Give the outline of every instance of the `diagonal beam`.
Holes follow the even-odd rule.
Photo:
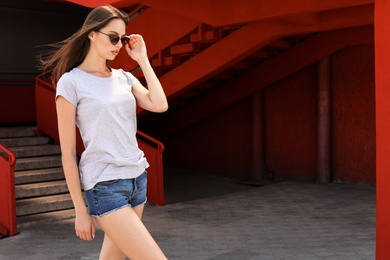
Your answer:
[[[209,116],[223,108],[236,102],[256,92],[260,89],[270,85],[287,76],[292,74],[305,67],[347,46],[372,43],[374,39],[372,26],[365,26],[325,32],[315,35],[300,44],[289,49],[275,57],[255,67],[242,76],[234,79],[224,86],[215,90],[207,95],[180,109],[167,115],[161,119],[165,122],[159,123],[165,127],[158,127],[161,137],[166,137],[173,133]]]
[[[102,5],[111,4],[117,1],[118,0],[67,0],[65,1],[69,2],[83,6],[91,8],[94,8]]]
[[[329,10],[356,6],[368,4],[373,4],[375,0],[284,0],[242,0],[238,2],[237,0],[185,0],[168,0],[164,1],[158,0],[145,0],[140,2],[146,5],[169,12],[182,15],[214,26],[223,26],[246,23],[258,20],[275,19],[285,17]]]
[[[297,34],[324,31],[363,25],[373,24],[373,5],[367,5],[329,11],[319,13],[319,23],[309,25],[303,24],[293,24],[289,22],[281,21],[276,21],[254,22],[249,24],[234,32],[222,40],[200,53],[181,65],[160,78],[167,96],[171,99],[189,89],[221,72],[279,37]]]

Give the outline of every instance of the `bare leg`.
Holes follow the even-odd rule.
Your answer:
[[[146,260],[151,259],[156,260],[163,259],[167,259],[157,244],[151,236],[141,221],[139,217],[142,216],[143,206],[141,206],[134,209],[127,207],[118,210],[108,215],[95,219],[105,233],[104,245],[107,242],[107,247],[103,245],[102,250],[103,252],[103,248],[111,250],[116,244],[117,248],[112,251],[121,251],[126,256],[133,260]],[[101,256],[101,259],[107,259]],[[106,254],[107,251],[101,253]]]
[[[99,260],[123,260],[127,257],[126,256],[115,244],[109,237],[107,234],[105,234],[99,258]]]
[[[126,256],[118,247],[109,237],[107,234],[105,234],[101,251],[99,259],[102,260],[122,260],[126,258]],[[141,220],[144,208],[144,204],[141,205],[135,208],[133,208],[134,211]]]
[[[142,219],[142,217],[144,209],[145,204],[141,204],[143,205],[140,205],[136,207],[133,208],[133,209],[139,218],[140,219]]]

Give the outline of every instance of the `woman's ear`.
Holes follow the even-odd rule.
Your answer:
[[[91,40],[94,38],[95,34],[95,32],[93,31],[88,34],[88,38]]]

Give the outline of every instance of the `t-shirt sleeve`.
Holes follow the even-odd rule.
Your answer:
[[[139,81],[132,73],[128,72],[126,72],[122,69],[120,69],[120,72],[126,77],[127,83],[131,87],[135,84],[139,82]]]
[[[136,83],[139,83],[139,81],[132,73],[128,72],[126,73],[130,83],[132,86]]]
[[[59,80],[57,83],[56,94],[56,99],[60,96],[64,97],[67,100],[76,107],[77,107],[78,101],[77,95],[74,84],[71,77],[68,73],[65,73]]]

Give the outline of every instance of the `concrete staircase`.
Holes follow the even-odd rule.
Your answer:
[[[64,219],[74,217],[74,211],[71,199],[65,180],[61,162],[61,154],[59,145],[49,144],[49,137],[39,137],[34,134],[35,127],[4,127],[0,129],[0,143],[7,147],[14,153],[17,159],[14,169],[15,174],[16,208],[17,222],[19,226],[30,222],[54,219]]]

